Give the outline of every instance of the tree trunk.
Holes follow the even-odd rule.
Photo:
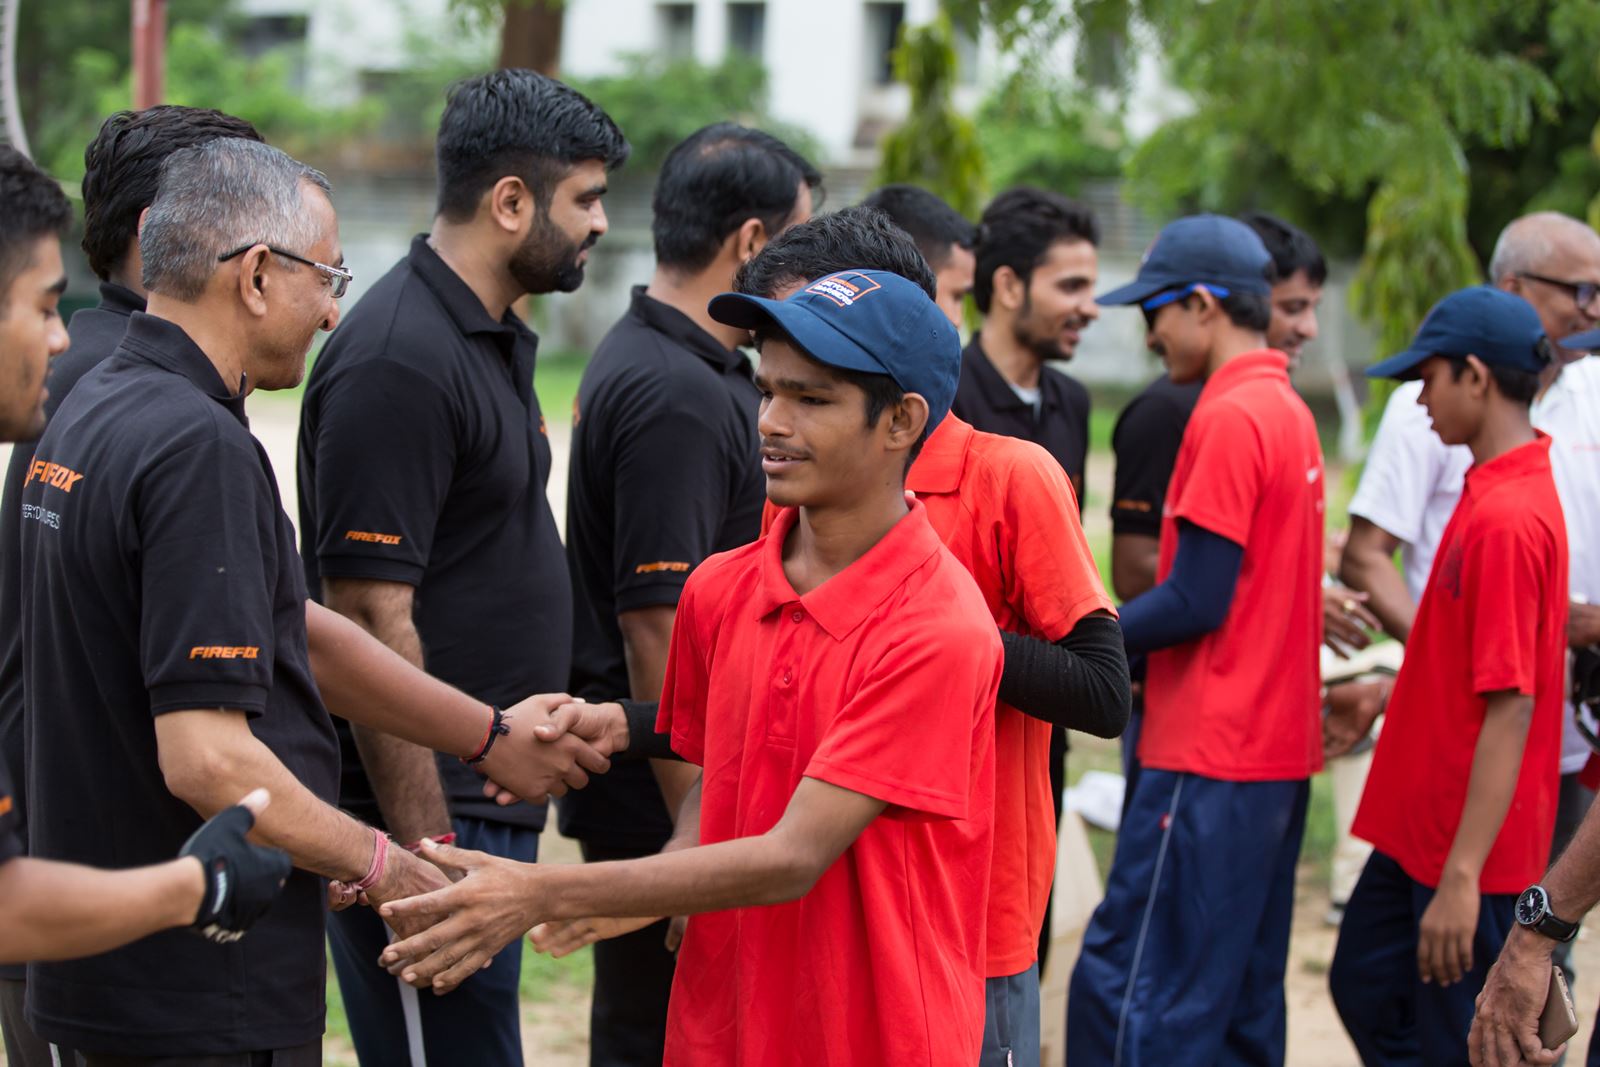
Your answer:
[[[563,0],[507,0],[499,61],[500,68],[527,68],[552,77],[558,76],[564,17]]]

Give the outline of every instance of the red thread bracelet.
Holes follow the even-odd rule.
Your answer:
[[[436,845],[451,845],[457,840],[456,832],[450,832],[445,834],[436,836],[426,836],[415,842],[403,846],[406,850],[414,854],[419,853],[422,848],[424,842],[431,842]]]
[[[371,889],[381,878],[385,870],[389,841],[388,836],[380,830],[373,828],[375,839],[375,848],[369,868],[363,878],[351,885],[351,889],[359,893]]]

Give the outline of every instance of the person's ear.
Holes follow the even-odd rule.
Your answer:
[[[268,309],[268,292],[276,280],[267,269],[272,254],[265,245],[257,244],[238,257],[237,291],[241,301],[249,313],[258,318],[265,317]]]
[[[1463,377],[1470,394],[1474,399],[1481,400],[1487,395],[1492,377],[1488,367],[1477,355],[1468,354],[1466,358],[1467,370]]]
[[[1011,267],[1007,265],[996,268],[992,276],[992,296],[991,305],[997,305],[1009,311],[1015,312],[1021,308],[1027,299],[1027,282]]]
[[[516,176],[508,176],[500,178],[486,195],[488,214],[495,225],[507,234],[520,234],[529,226],[534,216],[535,202],[531,191],[521,178]]]
[[[745,220],[727,239],[731,243],[735,262],[742,264],[750,261],[762,250],[770,237],[763,222],[757,218],[752,217]]]
[[[890,412],[887,443],[891,451],[910,450],[921,438],[930,418],[929,404],[922,395],[915,393],[906,393]]]
[[[136,228],[136,237],[142,237],[142,233],[151,208],[147,206],[141,210],[138,218]]]

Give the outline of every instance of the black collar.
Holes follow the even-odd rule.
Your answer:
[[[517,315],[508,308],[499,322],[490,317],[482,302],[463,279],[450,267],[428,243],[428,234],[419,234],[413,238],[407,258],[413,271],[433,291],[462,335],[484,334],[524,336],[532,342],[538,340]]]
[[[1021,398],[984,353],[978,333],[974,335],[962,354],[961,380],[971,380],[979,391],[990,410],[1026,410],[1031,413],[1034,406]],[[1041,367],[1039,385],[1042,410],[1056,407],[1054,384],[1046,367]]]
[[[640,326],[662,334],[680,347],[688,349],[721,372],[751,373],[749,361],[738,348],[729,349],[703,328],[678,309],[647,295],[645,286],[637,286],[632,289],[632,298],[628,315],[636,320]]]
[[[107,281],[99,284],[100,301],[98,309],[127,317],[136,312],[143,312],[146,308],[146,299],[129,289],[116,283]]]
[[[181,327],[167,320],[136,310],[132,315],[120,348],[132,356],[182,376],[202,392],[224,406],[244,425],[249,426],[245,411],[246,379],[242,374],[237,394],[228,391],[215,365]]]

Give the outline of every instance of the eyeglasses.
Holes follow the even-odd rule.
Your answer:
[[[1541,282],[1565,290],[1573,297],[1576,304],[1580,309],[1588,309],[1600,294],[1600,283],[1592,282],[1569,282],[1530,272],[1518,272],[1518,276]]]
[[[1220,300],[1231,295],[1230,290],[1216,285],[1196,283],[1191,285],[1174,288],[1160,293],[1142,302],[1140,307],[1147,312],[1156,310],[1168,304],[1177,302],[1202,289]]]
[[[311,267],[325,275],[328,279],[333,298],[337,300],[344,296],[353,277],[352,273],[346,269],[321,263],[267,244],[268,252]],[[253,242],[218,256],[218,262],[223,262],[241,255],[263,242]]]

